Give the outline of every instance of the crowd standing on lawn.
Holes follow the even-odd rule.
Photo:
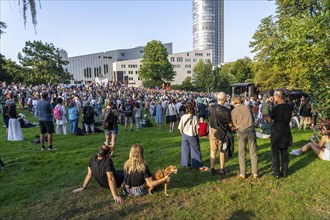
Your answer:
[[[114,169],[112,161],[117,143],[118,125],[122,123],[127,133],[134,132],[133,125],[135,120],[135,130],[142,133],[147,120],[151,124],[147,116],[152,117],[157,129],[163,129],[165,120],[169,132],[174,132],[175,124],[178,120],[178,128],[182,136],[182,143],[181,166],[186,167],[208,172],[209,168],[203,165],[199,142],[199,137],[208,135],[210,146],[210,175],[216,174],[215,163],[217,152],[220,151],[220,174],[225,176],[228,171],[225,167],[225,157],[231,149],[228,144],[233,143],[232,132],[237,132],[238,142],[238,152],[240,172],[239,177],[243,179],[247,178],[245,161],[247,144],[249,148],[253,178],[259,178],[258,167],[258,152],[255,127],[259,126],[263,129],[258,137],[271,138],[273,176],[277,178],[285,177],[289,174],[288,169],[288,147],[292,145],[291,127],[307,128],[309,124],[313,128],[317,122],[317,114],[310,114],[316,111],[311,108],[309,99],[304,97],[291,100],[286,99],[284,90],[275,90],[274,96],[254,97],[231,97],[224,92],[216,93],[208,93],[164,90],[159,88],[152,89],[127,87],[127,85],[118,83],[110,83],[103,85],[92,83],[88,85],[71,86],[63,85],[54,86],[50,85],[42,85],[8,84],[4,82],[0,84],[0,100],[3,104],[2,115],[6,127],[7,139],[11,139],[10,120],[17,120],[17,114],[15,103],[19,103],[20,109],[25,109],[25,103],[33,116],[39,119],[41,150],[45,150],[45,134],[47,133],[48,150],[54,150],[53,144],[54,122],[56,122],[56,134],[68,134],[67,127],[69,122],[71,135],[95,134],[98,125],[103,127],[105,136],[105,144],[99,150],[96,156],[91,159],[88,168],[88,172],[82,187],[74,191],[78,192],[84,190],[93,176],[100,185],[109,188],[116,202],[121,202],[122,198],[116,194],[116,188],[123,183],[126,194],[139,195],[145,194],[145,189],[140,187],[147,184],[154,186],[169,180],[169,176],[160,181],[153,182],[149,168],[144,162],[142,145],[133,144],[128,160],[125,164],[123,172],[118,172]],[[330,160],[329,126],[325,125],[322,129],[322,137],[317,144],[314,140],[318,138],[314,135],[310,143],[291,153],[298,155],[311,148],[322,160]],[[23,140],[23,131],[21,136],[18,140]],[[19,131],[20,127],[14,130]]]

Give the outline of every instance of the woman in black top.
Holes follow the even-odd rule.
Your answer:
[[[285,98],[284,91],[281,89],[279,89],[274,91],[274,100],[277,104],[271,111],[269,116],[272,120],[273,124],[271,132],[271,140],[272,158],[272,162],[273,174],[275,178],[286,177],[288,174],[288,164],[289,160],[288,153],[288,147],[292,145],[292,137],[289,124],[291,119],[293,110],[292,106],[286,103]],[[282,168],[280,172],[280,153],[281,155],[281,162]]]
[[[147,194],[148,190],[147,186],[153,187],[170,180],[169,175],[159,180],[153,180],[149,167],[145,164],[144,159],[144,150],[142,145],[138,144],[134,144],[131,148],[129,156],[129,159],[125,162],[124,167],[124,189],[125,193],[129,196],[136,196],[143,195]]]

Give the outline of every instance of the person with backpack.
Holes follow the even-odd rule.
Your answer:
[[[102,126],[104,130],[105,138],[105,145],[108,146],[110,145],[110,140],[111,142],[111,155],[113,158],[114,154],[116,145],[116,143],[118,132],[118,112],[113,106],[113,104],[111,100],[107,99],[106,102],[106,107],[104,110],[102,120]]]
[[[83,120],[85,128],[85,130],[87,135],[89,134],[89,130],[91,131],[94,136],[95,129],[94,125],[95,121],[94,119],[95,113],[94,108],[91,106],[89,101],[87,101],[86,104],[83,109]]]
[[[132,132],[133,130],[133,107],[130,103],[129,99],[127,99],[124,106],[125,122],[125,131],[127,131],[128,120],[130,123],[130,127]]]
[[[67,135],[67,128],[66,124],[68,121],[67,117],[66,116],[66,110],[64,105],[63,104],[63,100],[60,96],[57,100],[57,104],[58,103],[53,110],[53,114],[56,121],[56,133],[57,135],[62,134]]]

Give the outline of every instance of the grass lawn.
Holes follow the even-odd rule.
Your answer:
[[[270,140],[258,139],[259,169],[263,177],[255,181],[251,177],[246,180],[240,180],[237,176],[239,172],[237,152],[237,142],[235,155],[225,163],[230,172],[227,176],[216,175],[211,177],[208,172],[202,172],[195,170],[187,170],[180,167],[181,143],[181,137],[178,131],[169,134],[167,124],[160,130],[154,128],[144,128],[138,132],[125,131],[120,125],[116,155],[113,159],[116,170],[122,169],[124,163],[127,159],[131,145],[135,143],[143,143],[145,150],[145,159],[151,170],[162,169],[172,164],[179,167],[179,173],[171,177],[171,184],[168,191],[170,196],[166,197],[163,191],[158,191],[151,195],[134,198],[126,198],[122,204],[115,204],[109,190],[99,187],[93,179],[86,190],[77,194],[70,192],[76,188],[81,187],[87,171],[88,161],[96,152],[97,148],[101,146],[105,139],[103,133],[98,133],[94,136],[62,136],[54,135],[54,144],[56,151],[40,151],[40,146],[31,144],[31,140],[39,133],[39,127],[23,129],[24,141],[20,142],[7,142],[2,120],[0,126],[0,156],[4,161],[6,166],[4,170],[0,171],[0,219],[330,219],[330,162],[319,160],[312,151],[298,157],[290,155],[289,174],[288,178],[276,180],[271,175]],[[293,130],[294,146],[288,150],[299,148],[308,141],[313,132]],[[201,138],[201,148],[204,164],[209,167],[209,146],[208,139]],[[24,111],[31,123],[37,121]],[[247,167],[250,172],[249,157]]]

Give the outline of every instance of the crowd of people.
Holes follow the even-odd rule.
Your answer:
[[[7,129],[7,141],[23,141],[23,131],[18,121],[17,102],[20,110],[27,108],[29,113],[39,120],[38,124],[40,128],[40,150],[46,150],[45,141],[48,145],[48,150],[55,150],[53,142],[53,133],[60,135],[94,135],[99,125],[104,130],[105,140],[98,152],[89,162],[88,171],[82,187],[73,191],[78,192],[85,190],[92,177],[102,186],[109,188],[116,202],[121,202],[122,198],[116,194],[116,187],[123,186],[126,195],[146,195],[148,186],[155,186],[170,180],[170,175],[160,180],[153,180],[149,167],[144,162],[144,150],[142,145],[137,144],[133,145],[123,171],[116,171],[110,158],[115,156],[119,124],[123,124],[124,132],[143,132],[142,127],[154,121],[157,129],[164,129],[165,123],[169,132],[174,132],[177,128],[182,136],[181,149],[181,166],[190,169],[198,169],[202,171],[209,171],[212,176],[216,174],[216,158],[219,151],[220,165],[219,175],[226,175],[225,158],[233,155],[233,133],[237,133],[240,178],[244,179],[248,177],[246,170],[246,149],[248,145],[252,169],[252,175],[254,179],[261,178],[258,169],[258,156],[257,137],[271,138],[271,156],[273,176],[277,178],[287,177],[289,159],[288,148],[293,145],[292,141],[291,128],[296,126],[300,129],[314,128],[317,123],[316,116],[309,99],[304,97],[294,100],[287,100],[283,89],[274,90],[274,96],[256,97],[244,97],[237,96],[231,97],[224,92],[216,93],[187,92],[183,91],[170,91],[159,89],[131,88],[126,85],[113,83],[106,85],[92,84],[72,87],[64,85],[55,86],[47,85],[29,86],[22,84],[7,84],[3,82],[0,89],[0,98],[3,104],[2,116]],[[322,136],[319,140],[315,133],[309,144],[290,153],[297,156],[311,148],[321,159],[330,161],[329,126],[325,125],[322,129]],[[210,167],[204,166],[200,146],[200,137],[208,137],[210,146]],[[255,131],[257,126],[261,128],[259,133]]]

